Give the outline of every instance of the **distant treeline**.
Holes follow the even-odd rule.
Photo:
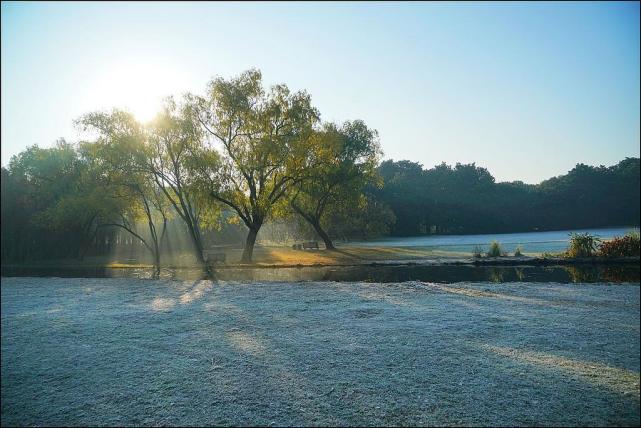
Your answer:
[[[177,250],[191,250],[197,261],[205,265],[206,248],[223,243],[243,243],[242,261],[251,263],[255,242],[320,238],[331,251],[334,240],[355,240],[390,234],[399,236],[438,233],[478,233],[543,230],[639,224],[639,158],[627,158],[611,168],[579,165],[567,174],[531,186],[520,182],[497,183],[488,171],[475,165],[438,166],[425,171],[419,163],[382,161],[378,134],[359,119],[338,124],[322,121],[307,92],[292,92],[283,84],[265,90],[259,70],[250,70],[231,79],[217,78],[210,82],[204,95],[186,94],[179,102],[170,97],[154,120],[144,125],[126,111],[93,112],[80,117],[75,124],[90,137],[74,144],[61,140],[52,148],[30,147],[12,158],[7,168],[2,168],[1,252],[3,262],[86,256],[89,252],[106,254],[121,246],[137,246],[152,257],[156,271]]]
[[[430,169],[423,169],[420,164],[408,161],[384,161],[377,170],[385,183],[381,188],[372,187],[368,190],[379,200],[391,207],[396,219],[389,232],[397,237],[435,233],[453,234],[515,232],[640,225],[640,158],[627,158],[610,167],[579,164],[566,174],[548,179],[537,185],[525,184],[519,181],[497,183],[487,169],[471,164],[458,164],[454,167],[442,164]]]
[[[640,158],[627,158],[612,167],[596,167],[579,164],[567,174],[546,180],[536,186],[517,181],[497,183],[487,169],[471,164],[441,165],[425,170],[420,164],[409,161],[384,161],[377,168],[381,183],[365,187],[362,197],[365,202],[360,208],[360,218],[347,218],[331,214],[323,222],[332,239],[345,240],[367,239],[382,235],[403,236],[439,234],[517,232],[586,228],[640,224]],[[2,261],[15,261],[78,256],[79,252],[91,250],[95,253],[109,253],[115,246],[140,245],[137,240],[120,229],[113,227],[99,230],[91,243],[83,242],[83,223],[69,224],[62,228],[53,226],[47,218],[50,208],[60,196],[48,187],[52,186],[60,192],[73,185],[62,175],[54,175],[47,184],[47,190],[43,193],[24,171],[11,171],[2,167]],[[271,240],[314,238],[315,231],[303,219],[286,215],[279,221],[270,222],[262,238]],[[204,239],[208,244],[241,243],[245,232],[237,222],[221,221],[219,228],[204,231]],[[172,215],[167,222],[175,226],[165,240],[176,249],[185,250],[185,242],[172,235],[180,233],[180,223]],[[53,160],[45,157],[41,168],[58,168]],[[233,217],[233,212],[225,211],[221,217]],[[42,170],[42,177],[53,172]]]

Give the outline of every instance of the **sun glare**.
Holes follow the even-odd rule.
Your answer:
[[[180,82],[175,73],[171,72],[167,67],[157,66],[147,63],[122,63],[113,66],[96,80],[88,90],[86,103],[91,105],[92,111],[97,108],[106,109],[117,108],[129,111],[140,121],[144,123],[152,120],[160,110],[165,97],[174,93],[169,88],[177,86]]]

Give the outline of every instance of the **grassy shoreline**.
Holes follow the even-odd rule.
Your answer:
[[[227,262],[213,265],[215,269],[264,268],[269,269],[282,268],[313,267],[386,266],[439,265],[512,266],[528,266],[601,264],[605,265],[618,264],[639,264],[640,257],[602,258],[604,257],[574,258],[543,256],[537,253],[528,253],[522,256],[489,257],[475,258],[469,253],[438,251],[415,247],[410,248],[394,247],[344,247],[333,251],[321,250],[301,251],[283,247],[256,247],[253,263],[239,263],[241,249],[226,249]],[[152,264],[147,260],[137,258],[135,262],[125,257],[102,257],[88,257],[83,261],[64,259],[19,263],[3,263],[3,268],[95,268],[124,269],[145,269],[152,268]],[[168,269],[191,269],[200,267],[188,254],[162,262],[162,267]]]

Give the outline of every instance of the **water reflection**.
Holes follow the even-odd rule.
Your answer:
[[[591,266],[587,267],[567,266],[563,268],[568,272],[572,282],[576,283],[589,282],[639,282],[640,278],[639,270],[639,266]]]
[[[640,281],[640,270],[638,265],[599,266],[500,266],[496,267],[484,266],[414,266],[360,266],[340,267],[336,266],[285,268],[229,268],[219,269],[216,273],[216,279],[246,281],[343,281],[388,282],[420,281],[445,283],[466,282],[535,282],[590,283],[600,282],[615,283]],[[69,277],[115,277],[152,278],[152,269],[136,268],[61,268],[8,267],[2,266],[2,276],[46,276]],[[197,269],[162,269],[161,278],[170,279],[204,279],[204,271]]]
[[[490,281],[496,283],[505,282],[504,279],[504,270],[499,268],[490,268],[489,277]]]

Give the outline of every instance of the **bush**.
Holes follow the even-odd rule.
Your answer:
[[[588,233],[572,233],[570,236],[570,244],[566,252],[566,257],[592,257],[597,252],[597,246],[600,241],[601,240],[597,237]]]
[[[488,257],[496,257],[503,256],[506,254],[502,249],[500,243],[496,241],[492,241],[492,243],[491,243],[488,251],[487,254]]]
[[[518,245],[515,250],[514,255],[515,257],[519,257],[523,256],[522,251],[522,247],[519,245]]]
[[[474,258],[481,258],[482,256],[483,250],[481,246],[477,245],[474,245],[472,253]]]
[[[640,256],[640,236],[639,231],[635,230],[627,233],[627,234],[621,237],[617,236],[611,240],[601,243],[598,254],[603,257],[627,257]]]
[[[566,253],[558,253],[544,252],[540,255],[544,258],[557,258],[566,255]]]

